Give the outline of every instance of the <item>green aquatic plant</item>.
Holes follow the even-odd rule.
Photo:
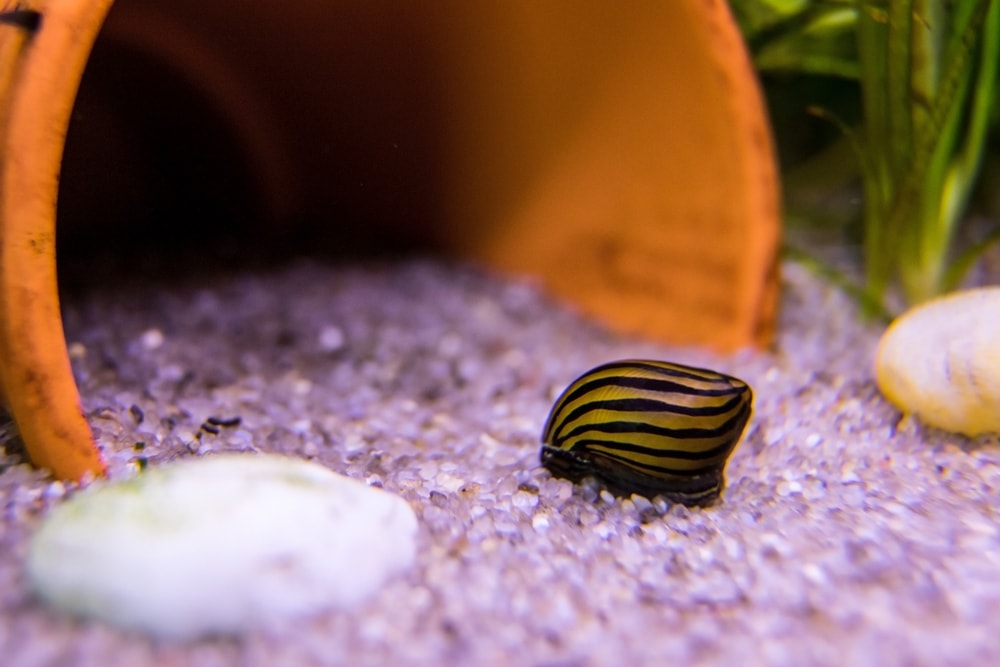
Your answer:
[[[811,107],[811,112],[836,126],[853,153],[865,196],[860,214],[864,267],[863,304],[872,313],[894,283],[901,287],[906,300],[914,304],[953,288],[985,247],[1000,237],[1000,229],[956,257],[954,247],[957,229],[965,213],[983,159],[991,118],[995,124],[998,68],[1000,60],[1000,0],[872,0],[811,2],[807,0],[730,0],[747,38],[758,70],[766,77],[791,73],[853,81],[858,108],[855,123],[821,103]],[[832,173],[837,173],[834,159],[825,160]]]

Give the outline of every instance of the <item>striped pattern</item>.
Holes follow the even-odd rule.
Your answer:
[[[555,475],[577,481],[590,474],[602,480],[611,491],[624,495],[635,493],[649,497],[658,495],[689,505],[706,505],[718,498],[724,486],[723,472],[727,459],[738,442],[751,415],[752,391],[745,382],[713,371],[659,361],[627,360],[602,365],[581,376],[564,391],[551,411],[542,436],[541,462]]]

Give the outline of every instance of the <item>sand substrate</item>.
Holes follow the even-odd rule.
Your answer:
[[[672,349],[612,334],[548,299],[530,284],[503,280],[471,268],[427,260],[343,267],[303,262],[268,272],[244,273],[158,288],[126,286],[74,299],[65,304],[67,333],[86,411],[115,479],[136,474],[142,466],[219,451],[281,452],[315,460],[337,471],[397,493],[413,506],[421,522],[417,565],[351,613],[335,613],[241,638],[217,638],[186,645],[163,644],[50,612],[28,592],[22,568],[28,538],[48,509],[73,490],[30,468],[13,442],[0,460],[0,663],[13,666],[432,665],[1000,665],[1000,446],[919,428],[880,398],[870,369],[878,328],[861,326],[852,302],[794,265],[785,267],[781,327],[774,352],[718,357],[699,350]],[[553,478],[538,465],[538,436],[553,398],[578,374],[601,362],[628,357],[660,358],[719,369],[749,381],[756,392],[756,409],[747,437],[730,460],[725,498],[713,508],[694,510],[636,498],[621,500]],[[232,425],[201,429],[210,416]]]

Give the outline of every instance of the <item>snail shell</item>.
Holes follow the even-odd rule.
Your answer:
[[[986,287],[954,293],[915,307],[894,321],[882,337],[876,354],[875,369],[877,383],[884,396],[906,414],[915,414],[925,424],[970,436],[1000,432],[1000,287]]]
[[[738,442],[751,415],[752,391],[744,381],[709,370],[658,361],[624,360],[596,367],[573,382],[556,401],[542,434],[541,463],[555,475],[577,481],[593,475],[618,495],[640,494],[651,498],[657,495],[688,505],[708,505],[723,492],[725,463]]]

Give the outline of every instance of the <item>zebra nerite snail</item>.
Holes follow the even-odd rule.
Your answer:
[[[740,439],[752,411],[752,391],[744,381],[714,371],[665,362],[645,360],[623,360],[602,365],[582,375],[563,392],[552,409],[542,434],[541,463],[555,475],[577,482],[588,476],[595,476],[617,495],[638,494],[652,498],[657,495],[688,505],[708,505],[718,498],[724,487],[724,465]]]

